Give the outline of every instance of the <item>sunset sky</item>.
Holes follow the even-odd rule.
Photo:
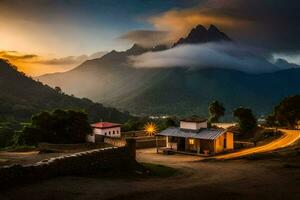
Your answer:
[[[300,64],[300,42],[299,37],[300,33],[299,16],[300,3],[296,0],[264,0],[192,0],[186,1],[180,0],[75,0],[0,0],[0,56],[5,58],[18,65],[19,69],[30,75],[35,76],[52,72],[68,70],[88,59],[96,58],[113,49],[124,50],[129,47],[135,42],[150,46],[162,43],[171,43],[183,36],[193,27],[198,24],[208,25],[215,24],[236,41],[251,46],[259,48],[268,56],[284,58],[290,62]]]

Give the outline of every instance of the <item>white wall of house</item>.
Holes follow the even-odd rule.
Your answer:
[[[93,134],[101,135],[105,136],[114,137],[121,137],[121,128],[119,127],[115,127],[111,128],[102,128],[104,129],[94,128],[93,130]]]
[[[207,121],[203,122],[190,122],[180,121],[180,128],[183,129],[195,130],[199,130],[201,128],[207,128]]]

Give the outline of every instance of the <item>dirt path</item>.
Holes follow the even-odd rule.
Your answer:
[[[201,158],[192,156],[180,155],[168,155],[156,154],[155,148],[137,151],[137,160],[141,162],[154,163],[165,165],[178,169],[180,173],[174,176],[167,178],[138,178],[134,177],[105,179],[94,177],[62,177],[44,181],[34,184],[13,188],[0,194],[0,200],[12,199],[52,200],[61,199],[67,200],[70,199],[90,200],[101,199],[126,199],[131,200],[140,199],[149,199],[153,200],[160,199],[168,200],[187,199],[270,199],[300,199],[299,193],[300,177],[299,169],[287,169],[282,167],[282,164],[272,161],[262,161],[258,162],[242,160],[209,162],[200,162]]]
[[[286,147],[292,144],[299,139],[300,139],[300,130],[290,130],[280,129],[281,132],[283,132],[283,135],[279,138],[275,140],[261,146],[259,146],[243,150],[236,152],[223,155],[221,155],[213,157],[213,158],[220,159],[232,159],[248,155],[256,153],[260,153],[275,150],[281,148]]]

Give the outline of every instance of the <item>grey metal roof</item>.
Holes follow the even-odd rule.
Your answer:
[[[172,127],[167,129],[166,129],[163,131],[157,134],[157,135],[166,136],[180,137],[189,138],[204,139],[213,140],[220,136],[221,135],[227,131],[224,129],[215,129],[205,128],[201,129],[197,132],[195,132],[187,130],[182,130],[179,128]]]

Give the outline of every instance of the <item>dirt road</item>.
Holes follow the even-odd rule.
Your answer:
[[[264,145],[251,148],[232,153],[216,156],[212,158],[221,159],[232,159],[248,155],[256,153],[260,153],[274,150],[288,146],[292,144],[299,139],[300,139],[300,130],[290,130],[280,129],[280,130],[283,134],[281,137],[271,142]]]
[[[36,200],[54,200],[58,199],[71,200],[94,200],[98,199],[105,200],[107,199],[112,200],[156,200],[161,199],[165,200],[198,199],[256,199],[289,200],[300,199],[300,168],[285,164],[285,161],[276,159],[272,160],[250,161],[242,159],[238,160],[218,161],[203,162],[203,158],[185,155],[170,155],[156,154],[156,149],[137,150],[137,160],[141,162],[165,165],[177,169],[179,173],[174,176],[166,178],[116,177],[111,178],[93,177],[65,177],[55,178],[37,183],[11,188],[0,193],[0,200],[7,200],[27,199]],[[244,155],[251,153],[273,150],[290,144],[299,138],[299,132],[291,131],[285,131],[285,134],[280,138],[266,145],[230,154],[232,157]],[[299,158],[292,163],[299,162]]]
[[[193,199],[291,199],[299,199],[300,169],[292,169],[284,168],[282,163],[271,161],[254,161],[238,160],[230,161],[200,162],[201,158],[193,156],[179,155],[168,155],[156,154],[155,148],[137,151],[137,160],[141,162],[154,163],[165,165],[178,169],[180,173],[174,176],[166,178],[149,178],[123,177],[119,178],[83,177],[62,177],[44,181],[38,183],[12,188],[0,193],[0,200],[28,199],[35,200],[51,200],[62,199],[66,200],[73,199],[80,200],[111,199],[140,200],[149,199],[153,200],[160,199],[168,200]]]

